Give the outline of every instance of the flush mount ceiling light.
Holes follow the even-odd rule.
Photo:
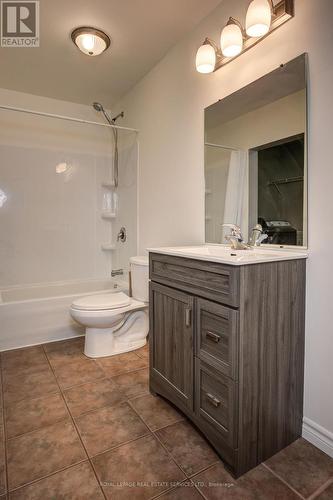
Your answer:
[[[247,10],[245,24],[246,29],[244,29],[239,21],[230,17],[226,26],[222,29],[220,43],[221,50],[211,39],[207,37],[197,52],[196,59],[196,67],[198,72],[203,73],[212,73],[251,48],[272,32],[294,16],[294,0],[251,0]]]
[[[110,45],[110,38],[102,31],[98,29],[90,27],[79,27],[74,30],[71,35],[72,40],[75,45],[85,54],[89,56],[96,56],[100,54],[106,50]]]

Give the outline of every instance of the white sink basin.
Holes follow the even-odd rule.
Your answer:
[[[270,250],[262,247],[248,250],[234,250],[230,247],[225,245],[204,245],[200,246],[171,247],[157,248],[149,248],[148,251],[156,253],[166,254],[215,262],[219,262],[234,265],[242,265],[276,261],[283,260],[290,260],[306,258],[308,257],[306,250],[292,251],[284,249],[274,250]]]

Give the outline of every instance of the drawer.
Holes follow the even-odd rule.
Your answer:
[[[203,261],[154,253],[150,253],[150,279],[169,286],[218,302],[238,308],[239,300],[239,271],[238,267]]]
[[[196,355],[201,359],[218,369],[227,376],[238,379],[238,311],[228,308],[216,303],[203,299],[197,298],[196,303]]]
[[[218,430],[227,445],[233,448],[237,448],[237,417],[238,413],[237,396],[238,384],[215,369],[200,360],[196,358],[195,366],[196,372],[196,383],[195,406],[196,415]]]

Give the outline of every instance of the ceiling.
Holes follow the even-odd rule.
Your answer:
[[[13,90],[75,102],[89,104],[94,101],[101,101],[105,106],[110,107],[145,75],[166,53],[173,45],[190,31],[222,1],[220,0],[58,0],[40,0],[40,48],[0,48],[0,87]],[[83,54],[75,47],[70,38],[71,31],[75,28],[84,25],[99,27],[111,37],[111,47],[100,56],[90,57]]]

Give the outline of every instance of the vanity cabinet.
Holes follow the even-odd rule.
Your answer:
[[[236,266],[150,252],[150,389],[152,393],[160,394],[179,408],[203,433],[235,476],[242,474],[300,437],[302,427],[305,294],[305,260],[300,259]]]

